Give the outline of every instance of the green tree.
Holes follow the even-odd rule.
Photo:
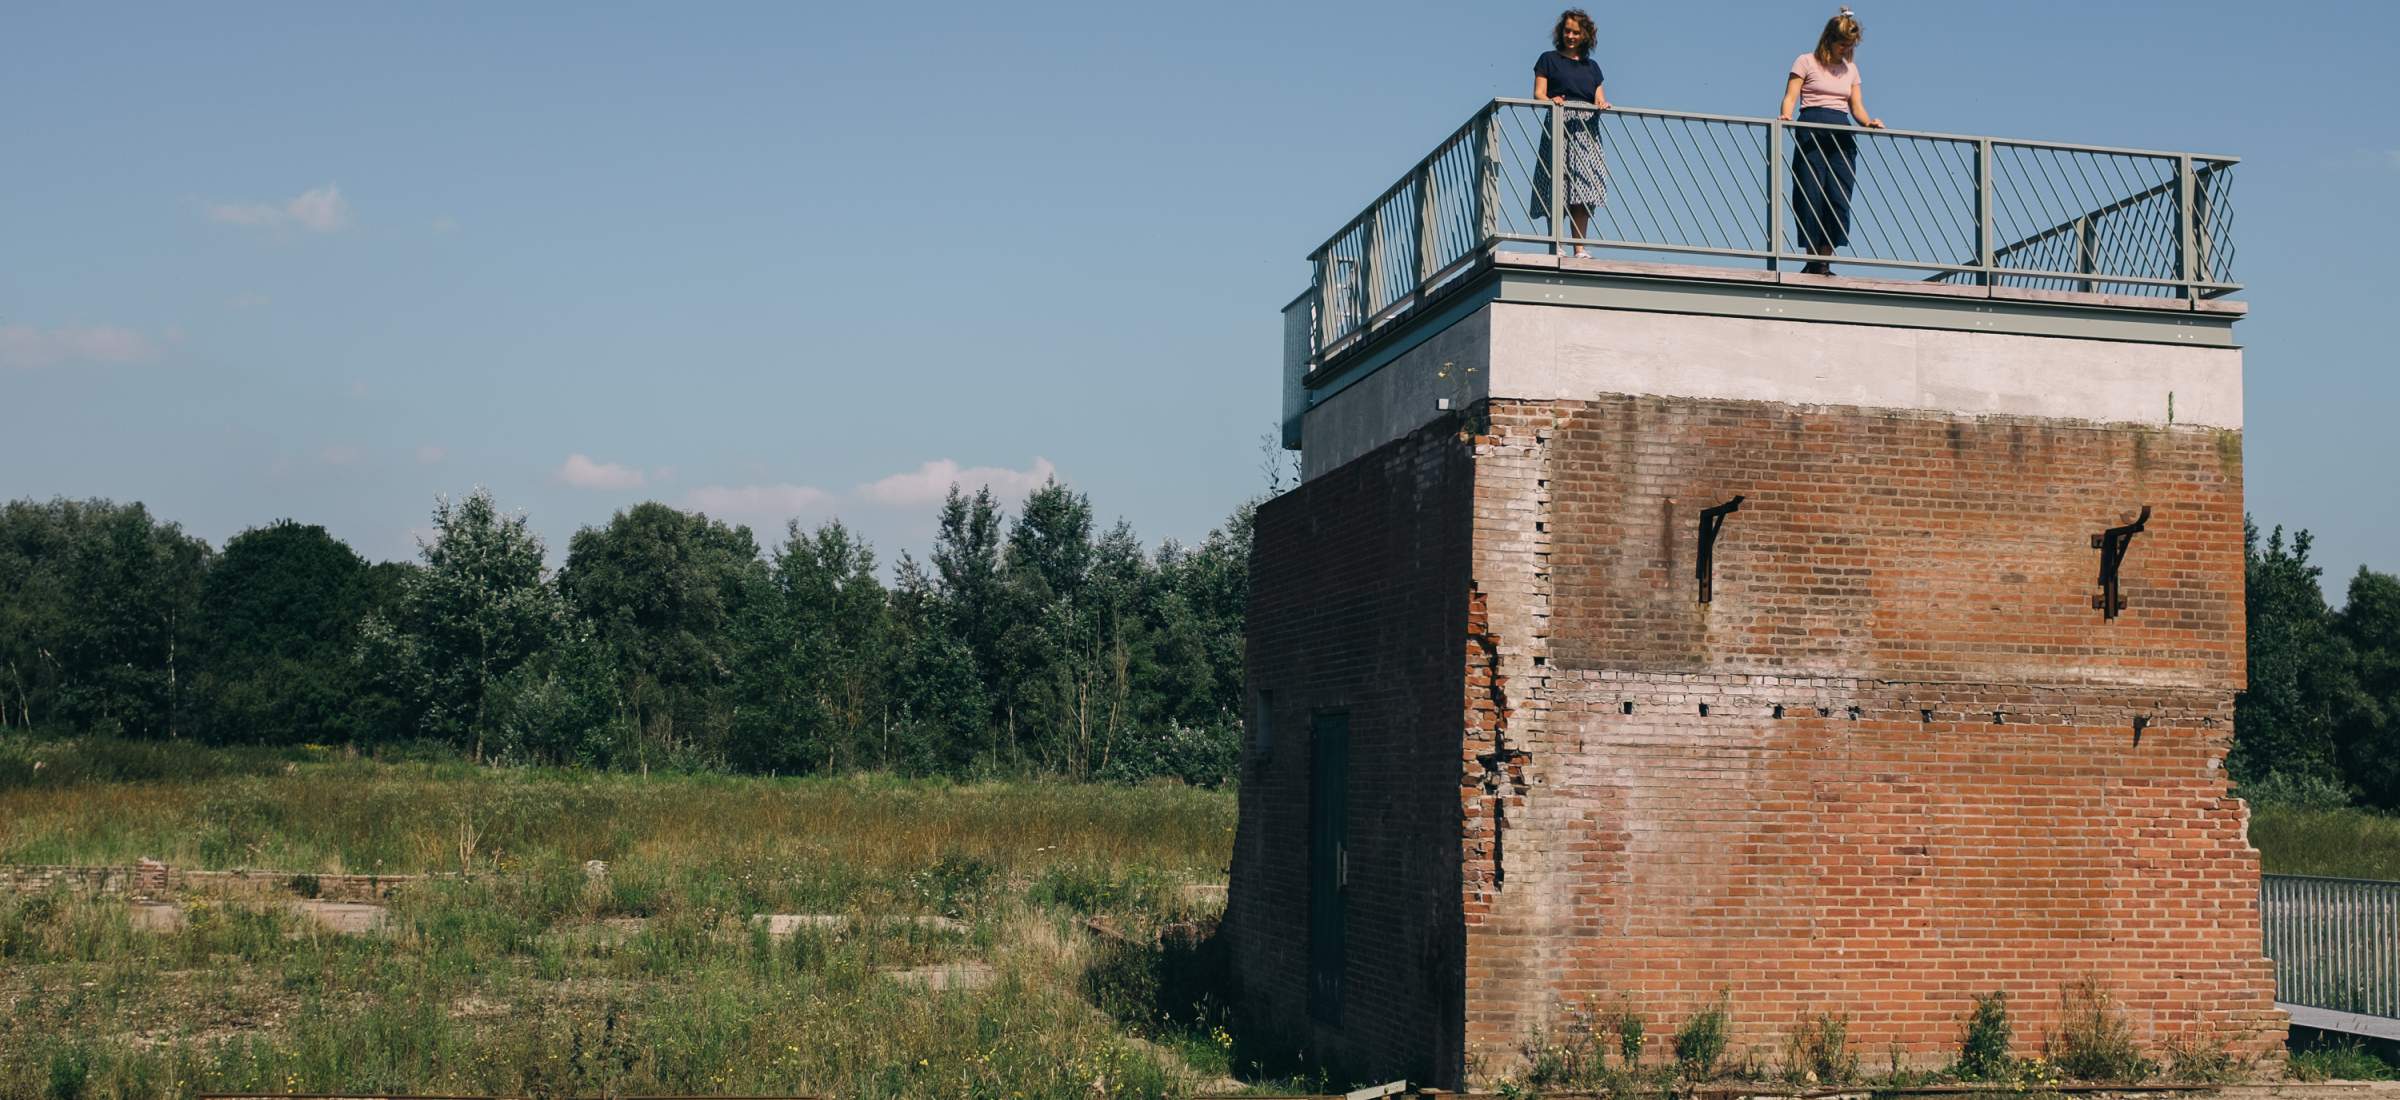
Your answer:
[[[2248,687],[2236,700],[2235,743],[2227,765],[2236,781],[2245,786],[2268,782],[2322,786],[2342,783],[2337,752],[2342,715],[2354,707],[2357,695],[2351,650],[2336,631],[2319,584],[2321,568],[2308,560],[2312,539],[2306,530],[2295,533],[2287,546],[2281,526],[2274,529],[2262,547],[2256,526],[2245,520],[2245,608],[2248,625]]]
[[[712,755],[724,752],[733,717],[729,691],[735,674],[734,623],[767,579],[755,539],[747,527],[732,526],[652,501],[615,514],[605,527],[586,527],[574,534],[557,584],[572,610],[591,623],[618,665],[618,692],[647,736],[663,744],[695,746]]]
[[[523,515],[501,515],[488,491],[479,488],[461,501],[440,500],[433,515],[435,537],[421,546],[422,568],[400,576],[398,597],[390,613],[372,615],[363,625],[360,658],[376,681],[406,703],[415,730],[468,748],[480,762],[495,730],[494,709],[501,680],[547,648],[567,628],[567,610],[543,574],[543,543],[529,531]]]
[[[1002,589],[999,541],[1004,520],[988,485],[967,496],[954,484],[949,490],[941,511],[930,559],[949,631],[967,647],[989,696],[1000,670],[999,649],[1007,612]]]
[[[791,522],[785,542],[773,552],[765,594],[751,603],[740,627],[739,715],[736,729],[737,759],[755,770],[796,772],[892,764],[885,700],[890,648],[887,595],[876,575],[873,550],[836,520],[808,534]]]
[[[1000,696],[1003,723],[1013,753],[1022,753],[1045,768],[1077,776],[1085,775],[1094,742],[1093,724],[1101,642],[1096,615],[1086,592],[1093,553],[1089,500],[1052,480],[1028,495],[1009,532],[1002,563],[1003,619],[999,638]]]
[[[40,724],[64,724],[56,710],[66,672],[60,658],[74,606],[66,567],[76,518],[85,505],[61,500],[46,504],[15,500],[0,508],[0,728],[30,729]]]
[[[1144,607],[1144,631],[1150,658],[1137,664],[1140,722],[1113,752],[1105,774],[1122,780],[1169,775],[1196,784],[1214,785],[1232,780],[1238,764],[1242,733],[1240,699],[1243,688],[1244,620],[1247,598],[1250,529],[1255,503],[1245,503],[1196,547],[1186,548],[1171,540],[1161,545]]]
[[[507,674],[496,688],[494,754],[503,761],[580,766],[606,766],[623,760],[633,735],[618,703],[616,663],[588,622],[570,618],[552,644]]]
[[[896,569],[896,583],[890,599],[890,673],[884,686],[891,725],[891,760],[894,767],[911,774],[965,775],[979,758],[997,759],[990,718],[992,707],[971,649],[938,580],[904,552]]]
[[[199,672],[195,686],[208,736],[215,740],[288,744],[306,741],[342,742],[362,740],[360,695],[364,679],[351,655],[374,594],[369,564],[323,528],[284,520],[243,532],[227,542],[202,581],[199,620]]]
[[[1244,683],[1245,626],[1249,584],[1249,560],[1256,501],[1242,503],[1196,547],[1186,552],[1174,547],[1161,549],[1160,599],[1178,602],[1180,608],[1159,610],[1162,632],[1172,636],[1177,653],[1162,653],[1160,663],[1183,669],[1170,680],[1169,712],[1173,720],[1195,726],[1239,724]]]
[[[175,738],[190,732],[189,697],[199,592],[212,553],[204,541],[185,535],[177,524],[154,520],[141,503],[60,500],[41,503],[20,500],[0,508],[0,685],[19,724],[34,723],[121,736]]]
[[[2351,657],[2353,691],[2341,716],[2337,752],[2343,779],[2359,788],[2366,802],[2385,809],[2400,808],[2400,578],[2361,567],[2350,583],[2344,608],[2334,616],[2334,631]]]

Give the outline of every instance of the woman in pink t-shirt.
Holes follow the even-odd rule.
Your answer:
[[[1794,142],[1792,207],[1800,244],[1810,255],[1827,256],[1848,243],[1852,192],[1855,184],[1856,136],[1848,130],[1797,128]],[[1863,99],[1862,77],[1855,56],[1863,31],[1847,6],[1826,24],[1815,50],[1795,59],[1788,78],[1779,118],[1804,123],[1882,128],[1883,122],[1867,113]],[[1832,273],[1828,263],[1818,259],[1805,265],[1803,273],[1823,275]]]

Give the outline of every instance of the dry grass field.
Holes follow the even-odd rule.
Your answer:
[[[125,864],[146,856],[190,869],[266,868],[294,872],[288,897],[183,894],[163,931],[143,927],[124,898],[58,888],[0,896],[0,1096],[173,1097],[204,1090],[590,1095],[660,1093],[926,1097],[1176,1096],[1225,1088],[1232,1042],[1205,1005],[1160,1016],[1160,955],[1094,938],[1084,921],[1102,915],[1143,944],[1160,924],[1213,918],[1234,824],[1231,792],[1007,782],[960,785],[865,777],[819,780],[609,775],[345,760],[328,753],[230,753],[137,746],[0,743],[0,863]],[[294,907],[316,873],[460,873],[396,890],[382,932],[337,934]],[[753,918],[792,914],[779,930]]]
[[[1011,781],[959,784],[868,777],[785,779],[484,769],[452,761],[376,762],[332,752],[0,740],[0,864],[124,865],[150,857],[186,870],[274,869],[265,890],[182,889],[153,907],[70,887],[0,891],[0,1097],[187,1097],[198,1091],[591,1095],[658,1093],[867,1097],[1167,1097],[1331,1083],[1256,1081],[1273,1043],[1233,1036],[1210,988],[1207,949],[1152,945],[1155,929],[1207,927],[1217,914],[1235,820],[1232,792]],[[2251,828],[2269,871],[2400,879],[2400,821],[2370,813],[2264,807]],[[321,875],[437,875],[393,890],[373,932],[336,932],[301,908]],[[2338,1044],[2294,1061],[2298,1076],[2380,1076],[2388,1066]],[[1558,1040],[1534,1036],[1527,1092],[1574,1078]],[[1093,917],[1127,934],[1125,943],[1091,933]],[[1626,1076],[1627,1093],[1669,1092]]]

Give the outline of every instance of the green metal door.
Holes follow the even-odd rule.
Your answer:
[[[1310,776],[1310,1012],[1323,1023],[1339,1024],[1345,959],[1345,903],[1347,872],[1347,713],[1326,713],[1313,716],[1311,725]]]

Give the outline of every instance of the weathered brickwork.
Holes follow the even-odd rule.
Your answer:
[[[1770,1056],[1803,1013],[1847,1013],[1854,1042],[1932,1063],[1951,1057],[1970,993],[2001,988],[2014,994],[2022,1034],[2039,1035],[2068,982],[2096,974],[2122,1002],[2146,1042],[2195,1039],[2266,1053],[2283,1035],[2258,937],[2256,858],[2222,768],[2242,669],[2241,506],[2238,435],[1751,403],[1611,397],[1576,403],[1494,403],[1476,456],[1476,582],[1516,704],[1500,721],[1518,770],[1499,842],[1478,839],[1491,800],[1467,793],[1468,1050],[1479,1066],[1504,1070],[1536,1027],[1556,1027],[1566,1006],[1634,1007],[1663,1028],[1722,998],[1735,1016],[1737,1044]],[[2148,505],[2153,515],[2123,566],[2124,613],[2109,622],[2091,604],[2098,561],[2089,536]],[[1716,543],[1712,602],[1697,601],[1698,510],[1743,495]],[[1470,666],[1468,758],[1492,752]]]
[[[1328,472],[1261,510],[1253,567],[1250,684],[1273,694],[1274,750],[1248,762],[1229,916],[1246,997],[1265,1022],[1334,1062],[1450,1086],[1510,1070],[1528,1038],[1582,1004],[1640,1010],[1660,1032],[1721,999],[1733,1016],[1736,1046],[1770,1058],[1804,1013],[1846,1013],[1857,1050],[1947,1061],[1971,993],[2008,990],[2026,1043],[2052,1024],[2063,987],[2096,975],[2149,1045],[2195,1040],[2264,1055],[2283,1039],[2258,935],[2257,860],[2223,770],[2244,663],[2239,432],[1716,400],[1599,396],[1586,401],[1492,402]],[[1308,716],[1333,706],[1352,714],[1349,1012],[1339,1029],[1308,1025]],[[2152,509],[2123,566],[2124,611],[2112,622],[2093,606],[2099,562],[2091,535]],[[1694,571],[1700,510],[1742,495],[1715,545],[1712,602],[1700,604]]]
[[[1461,646],[1468,616],[1469,450],[1452,427],[1434,427],[1389,445],[1262,506],[1256,520],[1247,660],[1253,706],[1265,699],[1269,749],[1248,751],[1225,931],[1235,939],[1238,976],[1257,1056],[1283,1059],[1302,1052],[1336,1066],[1432,1081],[1460,1062],[1461,1000],[1460,846],[1456,771],[1460,737]],[[1338,1023],[1320,1022],[1309,1013],[1309,783],[1311,719],[1318,714],[1346,714],[1349,746],[1349,868],[1343,1004]]]
[[[1558,660],[1566,666],[1681,671],[1724,668],[1901,679],[2126,684],[2238,689],[2243,671],[2241,493],[2238,433],[1701,400],[1614,397],[1554,406],[1515,406],[1494,413],[1514,433],[1548,433],[1556,477]],[[2127,611],[2104,625],[2091,604],[2099,562],[2089,536],[2131,519],[2144,504],[2154,512],[2125,564]],[[1692,574],[1700,509],[1744,495],[1717,544],[1714,601],[1698,603]]]

